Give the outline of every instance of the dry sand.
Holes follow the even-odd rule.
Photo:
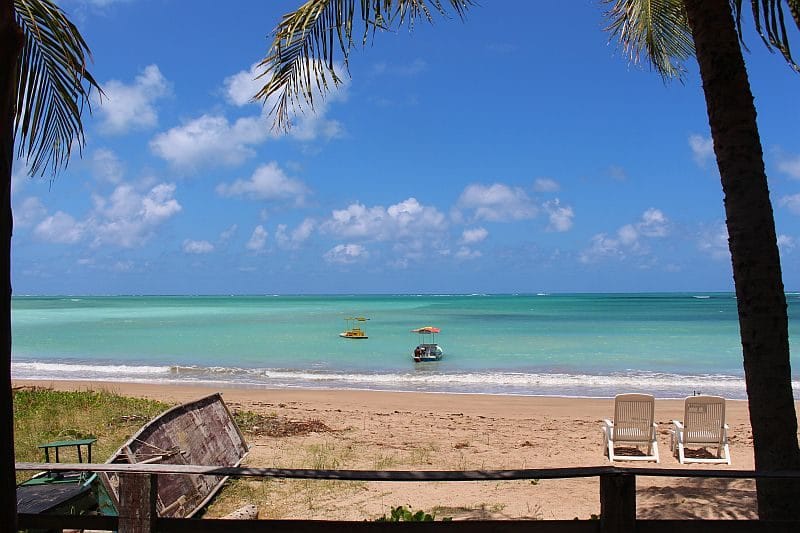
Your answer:
[[[122,394],[182,403],[220,390],[229,407],[304,421],[319,420],[332,430],[287,437],[248,437],[251,450],[244,464],[251,466],[281,468],[323,468],[385,470],[460,470],[546,468],[609,465],[602,442],[601,422],[613,416],[613,400],[358,391],[258,389],[199,386],[55,381],[14,383],[72,390],[108,389]],[[357,520],[377,518],[399,504],[435,513],[437,517],[500,519],[584,519],[599,513],[599,482],[596,477],[563,480],[460,482],[342,482],[307,480],[236,481],[218,499],[208,515],[217,515],[247,503],[258,503],[262,518],[296,518]],[[756,518],[754,483],[750,480],[637,477],[637,517],[642,518]],[[746,401],[727,401],[727,416],[733,465],[680,465],[668,450],[670,421],[684,417],[682,400],[656,400],[661,463],[625,462],[618,466],[672,468],[753,469],[752,439]]]

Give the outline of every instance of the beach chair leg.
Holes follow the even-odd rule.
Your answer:
[[[602,430],[604,438],[604,442],[609,460],[609,461],[613,462],[613,452],[614,448],[613,443],[610,436],[608,427],[604,426]]]

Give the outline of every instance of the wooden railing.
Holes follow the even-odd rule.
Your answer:
[[[155,464],[62,464],[16,463],[16,470],[117,472],[120,480],[120,500],[119,517],[71,515],[67,516],[20,514],[17,521],[19,529],[77,529],[116,530],[122,533],[183,532],[199,533],[214,532],[262,532],[376,533],[400,529],[421,532],[441,533],[457,529],[459,533],[550,533],[628,533],[757,532],[800,532],[800,521],[724,520],[636,520],[636,476],[661,477],[748,479],[767,478],[800,480],[799,471],[763,472],[744,470],[716,470],[597,467],[507,470],[455,471],[393,471],[284,469]],[[236,477],[312,479],[362,481],[485,481],[600,477],[600,520],[574,520],[415,522],[403,523],[305,520],[264,520],[182,519],[158,517],[155,509],[158,474],[198,474]]]

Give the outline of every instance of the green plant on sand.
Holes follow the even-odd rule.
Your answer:
[[[407,508],[403,505],[391,508],[390,517],[385,515],[375,520],[377,522],[430,522],[435,520],[435,514],[430,514],[420,510],[416,512],[412,512],[411,507]],[[441,520],[444,521],[450,521],[453,519],[446,517]]]

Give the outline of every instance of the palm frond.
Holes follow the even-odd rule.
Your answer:
[[[324,96],[330,89],[330,85],[337,87],[342,80],[335,70],[335,56],[340,52],[344,68],[348,68],[350,52],[354,46],[354,27],[356,20],[356,0],[309,0],[295,11],[284,15],[274,32],[273,42],[266,56],[257,66],[262,70],[257,79],[267,78],[267,82],[253,98],[271,106],[270,112],[274,117],[274,127],[284,131],[290,128],[290,112],[296,109],[302,110],[304,103],[313,109],[315,93]],[[416,19],[433,20],[433,11],[446,16],[449,12],[441,0],[361,0],[359,4],[360,20],[363,25],[362,46],[379,30],[387,30],[407,23],[411,29]],[[462,19],[474,0],[448,0],[449,8]]]
[[[49,167],[54,175],[58,169],[67,165],[75,140],[80,150],[85,142],[81,116],[85,104],[90,109],[89,94],[94,87],[102,93],[98,84],[86,68],[91,52],[79,31],[53,0],[13,0],[16,19],[24,34],[24,44],[19,68],[15,132],[19,140],[19,155],[27,158],[30,175],[43,174]]]
[[[791,53],[783,8],[781,0],[751,0],[751,8],[756,29],[765,44],[770,51],[774,48],[778,49],[792,69],[800,73],[800,67],[794,60]],[[798,29],[800,29],[800,0],[784,0]],[[732,4],[740,40],[743,44],[741,20],[742,14],[742,0],[733,0]]]
[[[646,61],[665,79],[672,78],[682,78],[685,71],[684,62],[694,54],[694,45],[682,1],[678,0],[602,0],[607,4],[613,4],[605,14],[610,23],[605,29],[618,40],[631,63],[636,64]]]

